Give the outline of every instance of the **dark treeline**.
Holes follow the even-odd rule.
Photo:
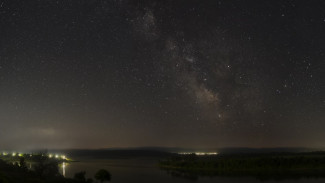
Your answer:
[[[197,176],[212,176],[216,175],[223,176],[254,176],[263,179],[280,179],[291,178],[314,177],[325,177],[325,152],[315,152],[313,153],[279,153],[257,154],[237,154],[227,155],[205,156],[196,156],[195,154],[187,155],[175,155],[166,160],[160,162],[160,167],[166,170],[173,175],[194,178]]]
[[[10,163],[0,159],[0,183],[60,183],[92,183],[94,180],[85,178],[86,172],[79,172],[75,174],[74,178],[66,178],[62,176],[59,172],[58,161],[54,159],[51,159],[47,157],[43,156],[35,159],[35,164],[33,169],[27,169],[24,157],[20,158],[19,162]],[[94,175],[95,179],[101,182],[106,181],[110,181],[111,177],[110,173],[104,169],[100,170]]]
[[[52,159],[52,161],[55,161],[59,163],[66,162],[70,162],[73,160],[61,159],[63,158],[58,158],[52,157],[54,158],[48,158],[48,155],[44,154],[32,154],[34,155],[28,154],[24,154],[20,156],[4,155],[0,155],[0,159],[4,160],[8,162],[15,162],[20,161],[21,158],[28,162],[39,162],[43,159],[45,158]]]
[[[136,157],[159,157],[157,158],[167,157],[171,155],[171,153],[156,150],[136,149],[115,149],[117,150],[111,149],[97,149],[93,150],[87,149],[82,150],[76,149],[78,150],[66,150],[62,152],[64,152],[70,156],[75,157],[88,157],[101,159],[102,158],[117,158]]]

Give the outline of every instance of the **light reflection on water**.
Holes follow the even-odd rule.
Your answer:
[[[93,178],[93,176],[98,170],[103,168],[109,171],[112,175],[112,181],[110,182],[117,183],[137,182],[148,183],[152,183],[153,181],[156,183],[213,183],[217,182],[222,183],[261,183],[261,181],[255,178],[249,177],[200,177],[196,180],[181,178],[183,177],[175,177],[170,175],[166,172],[159,169],[157,165],[159,159],[142,158],[144,159],[80,159],[79,162],[65,163],[60,165],[60,171],[65,177],[73,178],[74,174],[81,171],[86,171],[86,178]],[[309,178],[311,179],[304,178],[306,179],[292,180],[281,180],[281,183],[324,183],[325,179],[323,178],[315,179],[317,178]],[[267,183],[279,183],[278,181],[272,180],[267,181]]]
[[[70,164],[64,162],[60,164],[59,165],[59,170],[61,174],[65,177],[66,177],[66,169],[67,165],[68,165]]]
[[[66,167],[66,163],[64,161],[62,164],[62,175],[65,177],[66,176],[65,171]]]

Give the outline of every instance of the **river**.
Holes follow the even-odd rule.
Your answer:
[[[93,178],[93,176],[98,170],[103,168],[107,170],[111,173],[112,177],[111,183],[128,183],[132,182],[151,183],[153,182],[158,183],[212,183],[218,182],[219,183],[258,183],[262,181],[252,177],[199,177],[196,179],[189,179],[181,177],[172,176],[165,171],[161,170],[157,165],[159,159],[147,158],[133,158],[129,159],[79,159],[79,162],[65,163],[64,165],[60,164],[60,172],[67,177],[72,178],[76,172],[86,171],[86,178]],[[325,178],[302,178],[304,179],[283,180],[279,181],[282,183],[321,183],[325,182]],[[277,180],[269,180],[265,182],[272,183],[276,182],[279,183]]]

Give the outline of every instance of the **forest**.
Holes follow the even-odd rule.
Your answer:
[[[159,162],[159,167],[176,176],[181,176],[191,178],[195,178],[198,176],[252,176],[262,179],[279,179],[292,178],[315,177],[325,177],[325,152],[312,152],[310,153],[275,153],[253,154],[230,154],[224,155],[202,156],[198,156],[194,154],[186,155],[175,155]]]

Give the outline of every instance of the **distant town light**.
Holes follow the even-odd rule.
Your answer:
[[[0,151],[0,156],[6,156],[8,155],[13,157],[17,156],[22,157],[27,156],[31,157],[34,155],[27,153],[28,154],[21,153],[11,152],[13,153],[9,154],[6,152],[2,151],[1,153]],[[67,160],[67,159],[66,155],[54,154],[49,154],[47,155],[43,154],[39,154],[42,156],[48,156],[50,158],[56,157],[54,158],[58,159]]]
[[[194,154],[199,156],[210,155],[216,155],[219,153],[215,152],[182,152],[177,154],[183,155],[187,155]]]

